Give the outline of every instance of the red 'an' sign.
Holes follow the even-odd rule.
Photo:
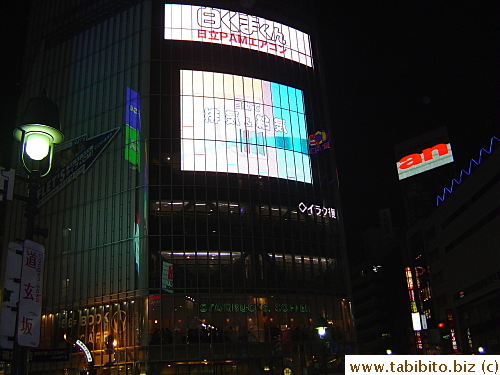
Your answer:
[[[408,155],[400,159],[400,160],[397,164],[399,178],[400,180],[440,166],[453,162],[453,157],[450,144],[442,144],[444,143],[422,150],[422,153],[417,153]]]

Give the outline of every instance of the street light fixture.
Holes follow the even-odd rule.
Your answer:
[[[315,322],[315,328],[317,329],[319,337],[322,339],[326,336],[327,332],[328,324],[327,320],[323,317],[318,317]]]
[[[30,99],[27,105],[20,124],[13,132],[14,138],[21,142],[20,149],[20,160],[24,168],[31,174],[37,172],[41,178],[50,172],[54,145],[60,143],[64,140],[64,136],[59,129],[60,125],[58,106],[43,94],[39,97]],[[45,168],[42,171],[44,159],[47,159]],[[27,162],[26,158],[36,162]]]
[[[328,350],[329,343],[323,341],[326,338],[327,334],[328,323],[326,319],[324,317],[320,316],[321,317],[316,318],[314,326],[317,330],[319,336],[322,341],[321,346],[322,352],[323,364],[323,368],[325,372],[326,375],[327,372],[327,358],[328,354],[327,350]]]
[[[33,240],[33,236],[39,230],[35,226],[35,217],[38,213],[38,197],[39,179],[49,173],[51,168],[52,162],[54,145],[60,143],[64,140],[64,136],[59,129],[60,125],[59,110],[57,105],[46,97],[46,93],[44,91],[40,96],[29,100],[19,126],[14,130],[13,134],[15,139],[21,142],[19,150],[19,158],[23,166],[28,173],[28,196],[26,210],[26,216],[27,220],[26,229],[26,239]]]
[[[47,236],[47,231],[35,226],[35,218],[38,213],[38,191],[40,178],[47,175],[51,168],[54,145],[62,142],[65,138],[59,129],[60,125],[58,106],[42,93],[39,97],[30,99],[27,105],[19,126],[14,130],[13,135],[15,139],[21,142],[19,150],[19,160],[28,173],[28,186],[28,197],[22,199],[27,202],[25,215],[26,217],[25,240],[33,240],[35,234]],[[18,344],[18,327],[19,320],[19,310],[16,317],[16,333],[14,343],[14,359],[12,369],[14,375],[24,375],[26,371],[26,350]]]

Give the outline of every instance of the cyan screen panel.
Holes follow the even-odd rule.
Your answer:
[[[303,95],[301,90],[280,84],[247,77],[212,72],[181,70],[181,134],[182,170],[238,173],[283,178],[312,184],[311,164],[308,149],[308,137]]]

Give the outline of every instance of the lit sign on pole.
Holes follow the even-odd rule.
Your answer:
[[[29,347],[35,348],[39,346],[40,339],[43,280],[45,250],[43,245],[34,242],[29,240],[24,240],[23,261],[21,271],[21,279],[18,318],[18,325],[17,332],[19,345]]]
[[[425,149],[420,153],[416,153],[408,155],[400,159],[397,165],[399,180],[401,180],[412,176],[438,167],[453,162],[453,157],[450,144],[441,143],[429,148]]]
[[[212,72],[181,70],[181,169],[185,171],[203,171],[247,174],[288,179],[312,184],[312,175],[308,144],[308,138],[303,94],[301,90],[280,84],[247,77]]]
[[[196,42],[212,43],[239,47],[258,51],[278,56],[312,67],[312,55],[309,35],[288,26],[259,17],[242,13],[221,9],[199,6],[175,4],[165,4],[165,26],[164,38],[168,40],[197,41]]]

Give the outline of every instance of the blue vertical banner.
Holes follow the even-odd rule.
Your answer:
[[[137,166],[138,170],[140,167],[140,133],[141,129],[140,110],[140,97],[138,93],[127,87],[126,92],[125,122],[125,159],[131,163]]]

